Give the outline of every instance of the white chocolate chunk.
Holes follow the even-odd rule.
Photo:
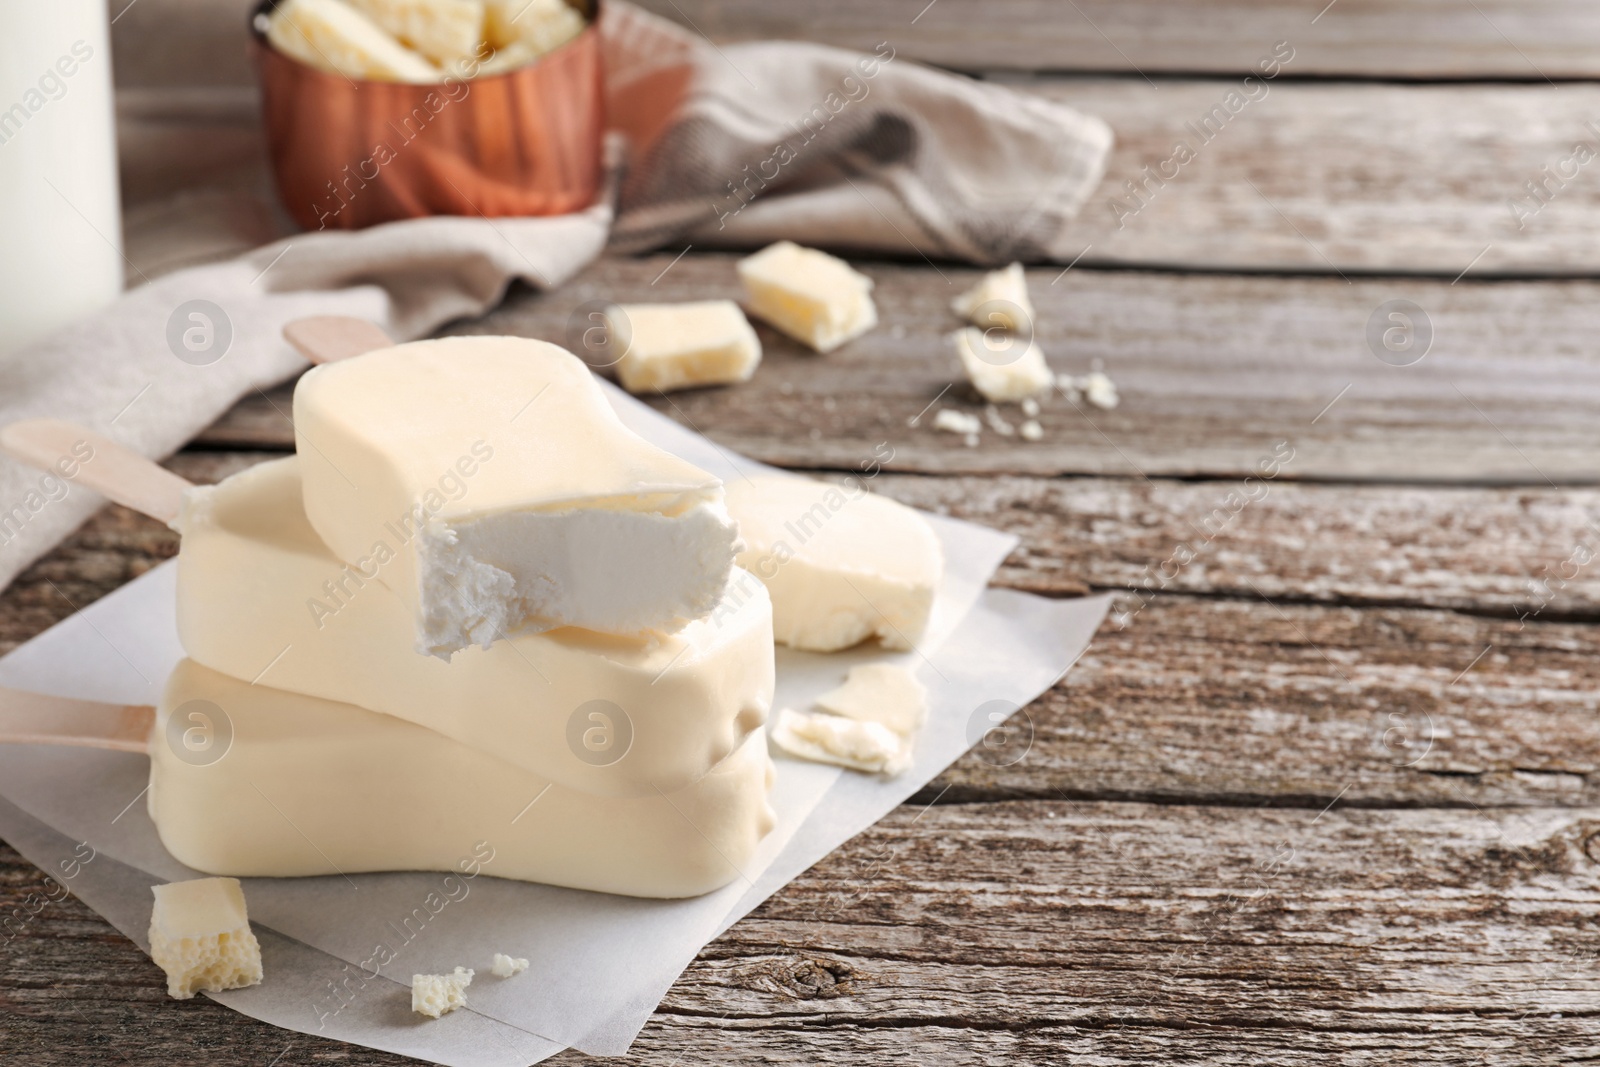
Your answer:
[[[738,262],[737,269],[746,291],[751,313],[821,353],[827,353],[872,328],[878,321],[871,293],[874,282],[834,256],[782,240]]]
[[[1037,420],[1029,419],[1023,423],[1019,429],[1020,436],[1025,440],[1032,442],[1036,442],[1043,439],[1043,428]]]
[[[901,666],[885,663],[864,663],[851,668],[845,683],[816,699],[816,705],[829,713],[864,722],[874,722],[884,725],[903,737],[910,737],[925,724],[928,711],[926,689],[912,673]]]
[[[341,0],[286,0],[275,8],[268,22],[267,39],[278,51],[317,69],[355,79],[417,83],[440,82],[442,73],[421,56],[405,47],[370,18]]]
[[[767,475],[736,480],[728,485],[728,508],[738,522],[745,545],[739,565],[759,577],[771,594],[775,640],[792,647],[816,651],[836,651],[875,636],[886,649],[912,649],[925,631],[943,572],[942,549],[931,527],[915,510],[867,491],[858,482],[847,488],[791,476]]]
[[[604,314],[608,334],[622,356],[615,365],[622,385],[630,392],[669,391],[687,387],[745,381],[752,376],[762,356],[759,339],[738,305],[729,299],[691,303],[612,305]]]
[[[902,737],[880,723],[859,721],[832,715],[802,713],[784,707],[777,714],[771,739],[781,750],[800,759],[835,765],[858,771],[895,776],[910,765],[910,746]]]
[[[1084,394],[1089,403],[1097,407],[1108,410],[1117,407],[1121,400],[1114,383],[1107,375],[1100,371],[1093,371],[1088,375],[1077,380],[1077,386]]]
[[[1024,416],[1030,419],[1035,418],[1040,414],[1040,406],[1037,400],[1030,397],[1023,400],[1020,405]]]
[[[530,964],[527,958],[514,958],[502,953],[493,954],[492,973],[498,978],[509,978],[526,971]]]
[[[747,734],[765,721],[774,686],[770,603],[761,585],[739,571],[712,616],[653,639],[621,640],[570,627],[461,651],[448,661],[414,653],[412,613],[384,585],[387,567],[365,577],[329,553],[305,519],[297,457],[258,464],[215,485],[189,491],[177,524],[183,535],[178,558],[177,599],[179,637],[190,657],[218,671],[260,684],[365,707],[423,726],[565,786],[602,795],[650,795],[688,785],[737,748]],[[569,719],[590,701],[606,701],[625,716],[630,743],[622,760],[598,760],[570,745]]]
[[[994,404],[989,404],[984,411],[984,417],[990,428],[1002,436],[1013,436],[1016,432],[1015,428],[1000,412]]]
[[[466,1005],[466,990],[470,985],[475,973],[472,969],[456,967],[453,973],[448,975],[413,974],[412,983],[412,1011],[433,1018],[438,1018]]]
[[[975,287],[955,298],[951,305],[953,311],[973,325],[983,329],[995,327],[1014,332],[1032,333],[1034,320],[1034,310],[1029,297],[1023,268],[1020,263],[1012,263],[1005,269],[987,273]]]
[[[167,974],[169,996],[178,999],[191,999],[197,991],[221,991],[260,984],[263,974],[260,947],[250,927],[242,888],[235,878],[206,878],[152,887],[155,900],[149,932],[152,958]]]
[[[981,395],[994,402],[1015,402],[1034,396],[1050,387],[1053,379],[1038,344],[1028,338],[996,329],[984,330],[968,327],[955,332],[952,336],[965,373]]]
[[[978,416],[950,409],[942,409],[935,414],[934,425],[935,429],[946,432],[964,435],[975,435],[981,432],[982,423]]]
[[[294,421],[307,519],[335,555],[395,591],[415,613],[417,651],[444,657],[473,644],[484,647],[515,634],[571,626],[620,635],[675,629],[715,608],[728,582],[738,537],[717,478],[643,440],[622,424],[584,363],[554,344],[514,337],[462,337],[400,345],[313,368],[294,391]]]
[[[446,68],[472,57],[484,35],[485,9],[481,0],[347,0],[400,42],[437,64]]]
[[[314,877],[397,870],[485,873],[504,878],[648,898],[676,898],[701,895],[737,879],[776,819],[768,802],[773,772],[763,731],[753,731],[737,750],[695,782],[676,791],[629,798],[597,796],[563,787],[415,725],[364,710],[231,679],[184,659],[174,670],[159,705],[151,752],[149,811],[164,846],[180,863],[209,874],[237,877]],[[217,749],[190,747],[190,733],[222,739]]]
[[[517,65],[534,60],[558,48],[578,35],[586,26],[583,16],[564,0],[487,0],[486,36],[490,44],[501,51],[495,59],[508,52],[515,53],[521,60]],[[502,69],[511,69],[508,60]]]

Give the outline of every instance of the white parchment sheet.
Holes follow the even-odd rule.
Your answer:
[[[882,817],[966,751],[993,722],[993,709],[1023,705],[1055,682],[1087,645],[1106,610],[1106,598],[1054,601],[984,586],[1016,540],[983,527],[929,515],[945,549],[947,574],[928,637],[915,653],[887,654],[874,648],[824,656],[779,649],[776,707],[806,708],[859,661],[887,658],[913,668],[930,691],[930,715],[910,770],[890,782],[779,757],[773,800],[779,824],[737,882],[688,902],[639,900],[496,879],[491,860],[478,878],[409,873],[244,881],[248,905],[263,945],[267,978],[261,987],[215,995],[217,1001],[277,1025],[459,1067],[532,1064],[569,1046],[593,1055],[622,1055],[680,972],[708,941],[844,841]],[[154,883],[199,876],[167,855],[144,808],[149,763],[144,756],[62,747],[0,745],[0,834],[144,948]],[[170,668],[181,656],[174,624],[174,565],[168,564],[108,596],[0,660],[0,686],[129,704],[155,702]],[[761,469],[608,386],[615,407],[636,432],[730,481]],[[459,965],[478,970],[466,1009],[432,1021],[409,1012],[410,975],[449,971]],[[506,981],[487,974],[493,952],[528,957],[530,971]],[[380,969],[369,963],[380,943],[395,957]],[[481,836],[492,845],[496,829],[490,819]]]

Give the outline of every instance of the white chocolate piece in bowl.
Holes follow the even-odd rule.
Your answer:
[[[283,0],[268,17],[266,37],[277,51],[317,69],[355,79],[427,84],[442,81],[443,74],[420,55],[408,49],[365,14],[341,0]]]
[[[402,43],[447,70],[474,56],[483,38],[487,13],[481,0],[346,0]]]

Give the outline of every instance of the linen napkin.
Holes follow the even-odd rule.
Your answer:
[[[780,238],[857,251],[912,252],[979,263],[1062,257],[1066,225],[1100,180],[1112,135],[1101,121],[994,86],[916,66],[897,55],[889,41],[867,55],[795,42],[718,46],[621,1],[610,0],[602,17],[609,116],[633,158],[616,188],[588,211],[552,218],[432,218],[389,224],[358,232],[323,231],[292,236],[231,261],[182,270],[141,285],[95,315],[0,362],[0,426],[22,418],[55,417],[84,425],[154,459],[170,455],[242,397],[295,376],[306,364],[280,337],[285,322],[312,314],[368,317],[398,339],[422,337],[450,319],[481,314],[496,304],[515,279],[543,289],[561,285],[613,242],[622,251],[639,251],[676,241],[744,247]],[[0,457],[0,588],[93,513],[102,500],[73,482]]]

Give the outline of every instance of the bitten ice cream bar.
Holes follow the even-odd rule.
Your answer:
[[[296,386],[294,417],[306,517],[333,554],[364,573],[379,574],[414,614],[417,650],[442,656],[511,636],[569,626],[622,635],[678,628],[716,608],[730,577],[739,538],[716,478],[643,440],[622,425],[583,362],[555,345],[520,338],[468,337],[406,344],[314,368]]]
[[[187,489],[177,525],[183,535],[178,560],[179,637],[191,658],[234,677],[395,715],[570,787],[608,795],[641,795],[679,788],[703,774],[765,722],[775,686],[770,603],[746,575],[740,596],[720,599],[709,615],[668,634],[628,640],[570,627],[462,650],[447,661],[412,649],[412,614],[393,590],[387,566],[362,574],[327,551],[306,520],[301,504],[300,457],[259,464],[214,486]],[[597,725],[616,734],[585,748],[585,732]]]

